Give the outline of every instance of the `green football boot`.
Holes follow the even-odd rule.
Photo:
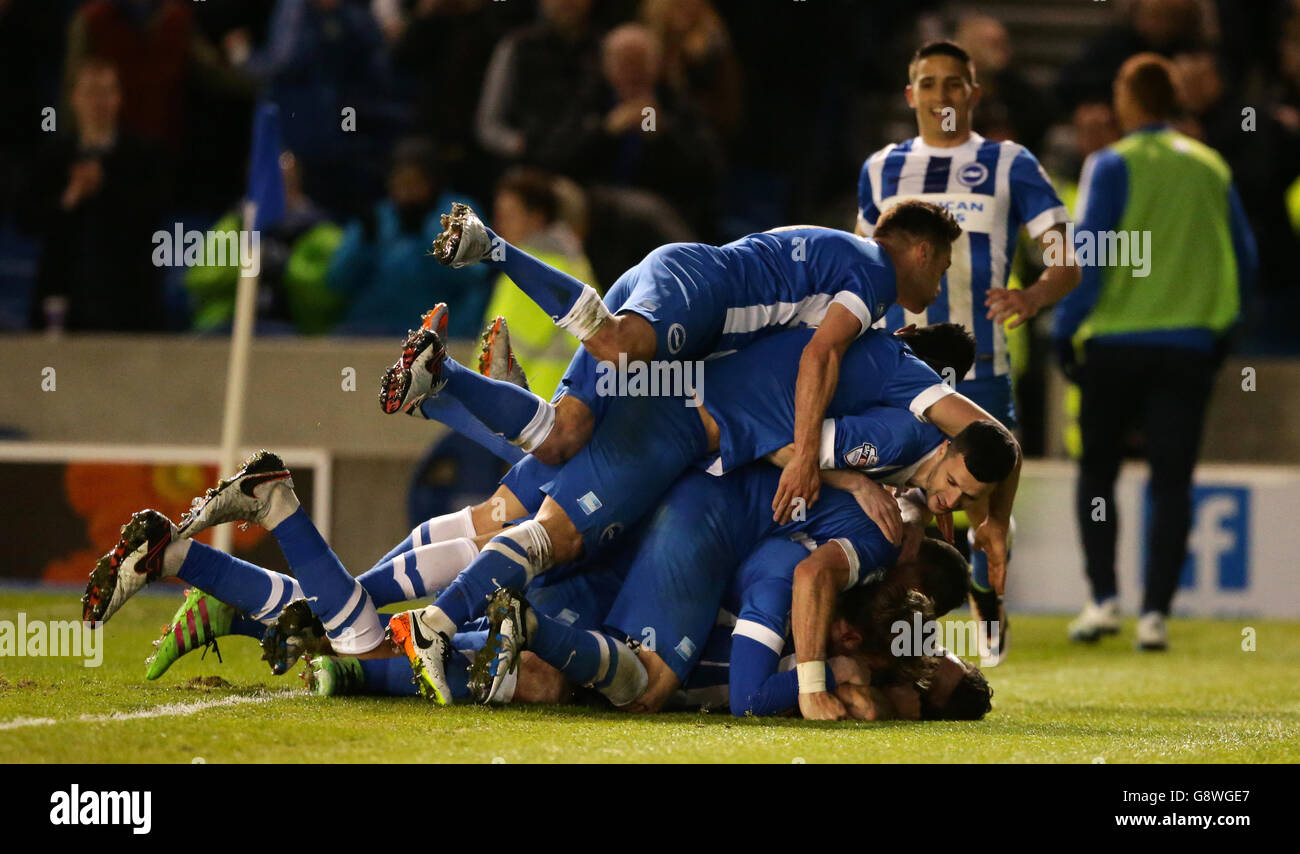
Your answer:
[[[307,660],[308,668],[302,675],[307,681],[309,690],[319,696],[340,696],[363,693],[364,688],[364,676],[360,660],[352,657],[326,656],[317,656]]]
[[[221,661],[217,638],[231,634],[230,628],[237,611],[231,606],[197,589],[187,589],[185,593],[185,600],[173,617],[171,623],[164,627],[161,639],[154,641],[155,653],[146,660],[147,669],[146,678],[151,681],[159,678],[180,657],[196,649],[211,647]]]

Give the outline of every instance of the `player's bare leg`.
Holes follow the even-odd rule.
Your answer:
[[[561,465],[573,457],[589,440],[594,429],[594,417],[590,408],[578,399],[564,395],[553,405],[554,423],[546,439],[531,451],[538,460],[549,465]]]
[[[591,335],[583,340],[583,344],[597,361],[618,362],[620,354],[626,354],[627,362],[640,361],[647,362],[654,358],[656,349],[656,336],[653,326],[644,318],[636,314],[626,313],[610,317]]]
[[[497,489],[489,499],[471,508],[470,517],[475,533],[474,539],[481,549],[480,538],[489,538],[504,529],[509,521],[526,517],[529,513],[517,496],[506,486],[498,485]]]
[[[568,703],[572,698],[573,693],[572,688],[561,672],[548,664],[530,651],[524,650],[520,656],[518,678],[513,697],[511,702],[528,703],[561,704]]]

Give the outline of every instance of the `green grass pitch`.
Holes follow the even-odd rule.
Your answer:
[[[1064,640],[1065,617],[1013,616],[1013,647],[1008,663],[986,671],[995,691],[993,712],[983,721],[971,723],[813,723],[790,719],[739,719],[716,713],[677,713],[640,717],[568,707],[433,707],[418,699],[369,697],[319,698],[306,694],[296,676],[271,677],[253,640],[233,636],[222,643],[223,662],[195,653],[183,658],[160,681],[145,682],[143,663],[158,632],[180,601],[179,588],[171,595],[139,595],[104,628],[102,667],[86,668],[75,658],[0,657],[0,762],[264,762],[402,762],[411,760],[479,763],[508,762],[1161,762],[1294,763],[1300,760],[1300,694],[1295,690],[1300,623],[1259,620],[1176,620],[1171,623],[1171,652],[1141,654],[1132,649],[1132,618],[1121,635],[1093,647],[1073,647]],[[14,592],[0,590],[0,621],[72,619],[79,608],[75,593]],[[1242,650],[1242,630],[1254,627],[1256,651]]]

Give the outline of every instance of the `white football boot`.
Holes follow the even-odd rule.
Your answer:
[[[471,691],[481,703],[490,703],[495,699],[509,675],[517,670],[521,651],[527,647],[527,602],[519,592],[499,587],[489,598],[487,614],[490,621],[486,643],[476,656],[471,667],[469,685]]]
[[[482,336],[478,366],[480,374],[487,377],[512,383],[526,390],[530,390],[525,373],[515,356],[511,347],[508,327],[505,317],[498,316],[488,324]]]
[[[413,416],[420,414],[419,405],[427,398],[436,395],[446,383],[442,376],[442,367],[446,352],[442,337],[430,329],[423,328],[410,332],[403,346],[403,351],[397,362],[386,371],[381,381],[380,401],[382,410],[389,415],[401,411]]]
[[[130,521],[121,528],[121,537],[114,549],[100,558],[91,573],[82,599],[83,609],[82,619],[87,622],[106,621],[136,592],[164,575],[164,553],[168,545],[178,538],[178,528],[165,516],[151,508],[134,513]]]
[[[485,225],[470,207],[462,203],[453,203],[450,214],[441,215],[441,223],[444,230],[434,239],[432,253],[437,261],[445,266],[456,268],[472,265],[488,257],[491,250],[491,240]]]
[[[1094,643],[1104,635],[1112,635],[1119,632],[1120,626],[1117,598],[1110,598],[1099,604],[1089,601],[1075,620],[1070,623],[1067,630],[1069,638],[1072,642]]]
[[[255,523],[267,527],[268,521],[277,522],[296,506],[292,477],[279,456],[266,450],[260,450],[245,460],[237,472],[221,481],[202,496],[193,500],[191,509],[183,515],[179,528],[179,537],[191,538],[205,529],[228,522]]]
[[[1158,612],[1150,611],[1141,615],[1137,624],[1136,641],[1137,649],[1145,651],[1160,651],[1168,649],[1168,637],[1165,617]]]
[[[420,618],[421,611],[413,610],[401,613],[391,618],[387,631],[387,639],[401,649],[411,666],[420,695],[440,705],[449,705],[453,700],[450,687],[446,679],[446,667],[451,651],[450,640],[446,635],[425,625]]]

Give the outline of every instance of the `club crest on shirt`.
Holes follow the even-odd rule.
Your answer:
[[[879,460],[877,447],[870,443],[865,443],[846,452],[845,459],[849,467],[864,469],[874,468]]]
[[[970,162],[959,169],[957,176],[957,181],[964,186],[973,188],[983,183],[987,179],[989,172],[988,168],[984,164],[977,162]]]

